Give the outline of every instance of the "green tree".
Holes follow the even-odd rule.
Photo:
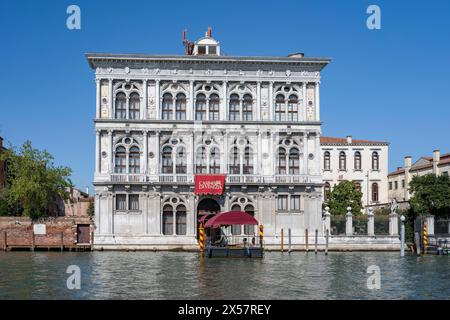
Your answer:
[[[15,208],[20,215],[28,216],[32,218],[36,218],[53,214],[52,210],[55,210],[57,200],[61,198],[65,200],[69,198],[68,188],[72,186],[70,179],[71,169],[64,167],[54,165],[52,156],[46,151],[41,151],[33,148],[30,141],[26,141],[20,148],[11,147],[0,155],[1,159],[7,162],[7,184],[3,196],[6,201],[9,208]]]
[[[349,181],[342,181],[334,187],[332,191],[328,194],[327,199],[324,204],[324,206],[328,206],[330,209],[330,213],[334,215],[343,215],[347,213],[347,207],[351,207],[354,215],[360,214],[362,209],[362,201],[361,203],[362,193],[355,186],[353,182]]]
[[[413,195],[410,201],[410,205],[415,214],[420,215],[427,215],[429,214],[437,216],[448,216],[450,213],[450,180],[449,176],[441,175],[428,174],[423,176],[414,176],[409,184],[410,190]]]
[[[92,219],[95,213],[95,211],[94,202],[90,202],[88,208],[87,207],[87,212],[88,216]]]

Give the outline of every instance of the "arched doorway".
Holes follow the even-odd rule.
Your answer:
[[[215,199],[211,198],[204,198],[198,203],[197,208],[197,223],[196,225],[198,230],[200,222],[198,221],[203,218],[203,224],[211,217],[215,214],[219,213],[221,210],[221,208],[219,204]],[[208,237],[215,236],[210,234],[210,230],[209,229],[205,229],[206,233],[206,236]],[[199,237],[199,235],[197,231],[197,240]]]

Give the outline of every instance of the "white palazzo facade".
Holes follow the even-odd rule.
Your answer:
[[[95,70],[96,90],[96,115],[95,119],[96,139],[94,184],[95,190],[95,227],[94,246],[98,249],[198,249],[197,233],[200,214],[233,210],[242,210],[251,213],[263,225],[266,246],[278,244],[281,231],[291,229],[293,243],[303,243],[305,230],[318,230],[322,236],[322,183],[320,141],[321,132],[319,88],[321,71],[331,60],[324,58],[308,58],[296,53],[287,57],[221,56],[218,42],[208,35],[194,43],[194,50],[190,54],[175,56],[94,53],[86,55],[91,68]],[[225,174],[226,179],[223,195],[195,195],[194,176],[204,174]],[[252,236],[256,229],[243,226],[233,228],[233,233]]]

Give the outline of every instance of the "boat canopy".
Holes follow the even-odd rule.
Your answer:
[[[211,227],[216,228],[225,225],[258,225],[258,221],[251,215],[245,212],[241,211],[229,211],[227,212],[219,213],[212,217],[206,222],[205,227]]]

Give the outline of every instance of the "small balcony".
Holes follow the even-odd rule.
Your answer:
[[[111,174],[111,182],[146,182],[147,180],[147,176],[144,174]]]

